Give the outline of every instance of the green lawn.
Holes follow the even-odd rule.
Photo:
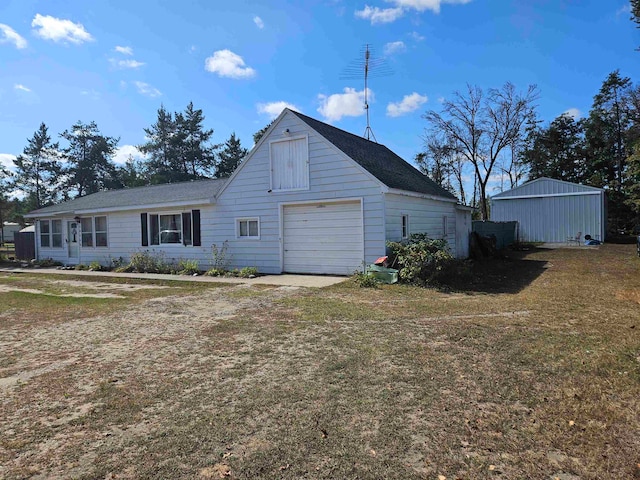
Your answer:
[[[447,292],[401,286],[361,289],[350,282],[319,290],[266,287],[153,284],[138,281],[128,284],[66,284],[54,276],[0,276],[0,435],[0,478],[50,477],[93,478],[385,478],[470,479],[500,478],[621,479],[640,474],[640,266],[632,245],[606,245],[598,249],[537,250],[511,254],[509,258],[474,265],[476,279],[465,291]],[[111,294],[103,297],[67,297],[68,292]]]

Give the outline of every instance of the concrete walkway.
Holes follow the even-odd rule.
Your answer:
[[[344,282],[348,277],[316,275],[295,275],[289,274],[260,276],[252,279],[233,277],[221,277],[199,276],[178,275],[143,273],[125,273],[70,270],[61,270],[54,268],[0,268],[0,272],[15,273],[68,275],[92,277],[96,280],[102,278],[120,278],[175,281],[210,283],[252,284],[320,288]]]

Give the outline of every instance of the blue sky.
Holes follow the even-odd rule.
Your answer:
[[[55,136],[77,121],[96,122],[104,135],[120,137],[119,163],[144,142],[143,128],[151,125],[161,104],[171,111],[182,111],[190,101],[205,112],[207,127],[215,130],[214,141],[221,144],[234,130],[245,147],[252,147],[252,134],[268,123],[286,105],[361,136],[366,126],[362,105],[363,79],[344,78],[349,66],[360,60],[364,44],[370,44],[376,57],[382,60],[393,74],[369,79],[371,126],[378,141],[409,161],[421,150],[424,121],[420,116],[428,109],[439,110],[439,101],[470,83],[486,89],[512,81],[520,90],[537,83],[540,93],[538,113],[546,122],[567,111],[577,116],[588,114],[592,99],[607,75],[615,69],[637,81],[640,62],[640,31],[630,22],[628,0],[377,0],[236,1],[116,0],[91,2],[71,0],[4,0],[0,13],[0,162],[9,165],[43,121]]]

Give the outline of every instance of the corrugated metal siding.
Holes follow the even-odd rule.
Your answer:
[[[491,200],[491,221],[519,221],[519,240],[530,242],[565,242],[567,238],[581,232],[582,236],[589,233],[592,237],[603,239],[605,230],[603,204],[603,193],[596,194],[515,199]]]

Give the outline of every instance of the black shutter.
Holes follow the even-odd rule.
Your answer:
[[[157,214],[151,214],[150,217],[151,240],[151,245],[159,245],[159,218]]]
[[[194,246],[201,246],[201,229],[200,214],[200,210],[192,210],[192,218],[193,236],[192,241]]]
[[[148,246],[149,242],[148,241],[148,230],[147,213],[141,213],[141,245],[144,246]]]
[[[182,212],[182,235],[183,245],[187,246],[192,244],[192,233],[191,216],[191,212]]]

